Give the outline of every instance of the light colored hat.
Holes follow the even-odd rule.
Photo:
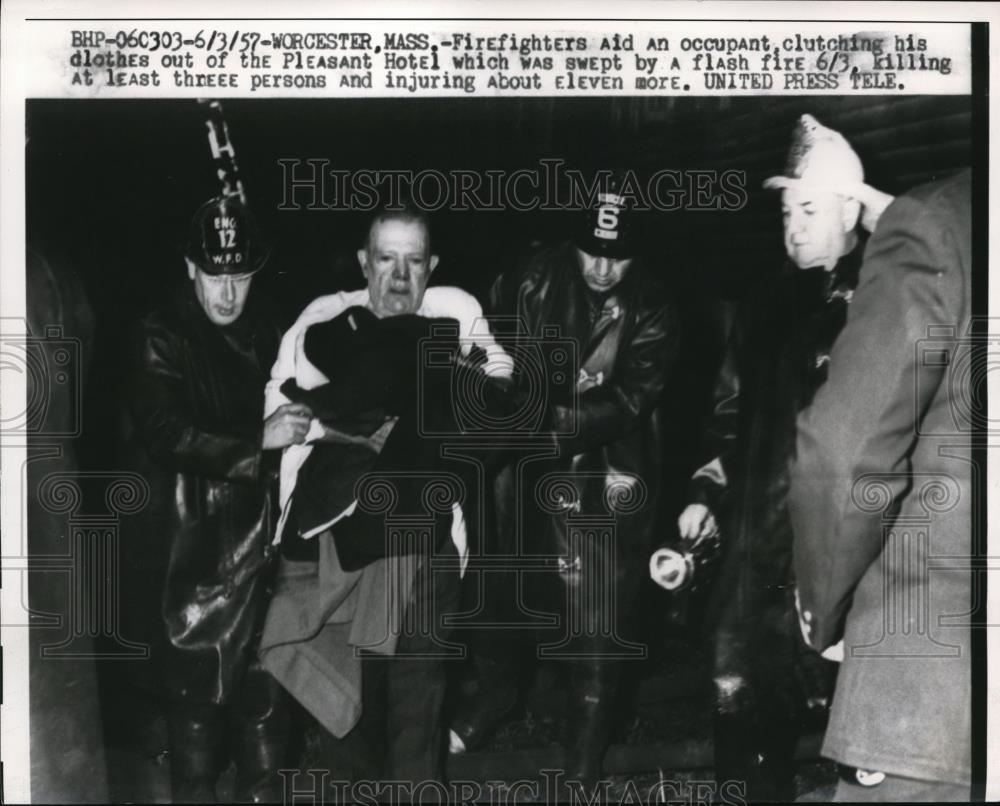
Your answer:
[[[861,160],[845,138],[838,132],[822,125],[812,115],[804,114],[800,118],[793,133],[792,142],[783,174],[766,179],[763,184],[764,189],[783,189],[791,187],[802,187],[833,192],[856,199],[862,206],[862,226],[872,231],[879,216],[894,198],[865,183]]]

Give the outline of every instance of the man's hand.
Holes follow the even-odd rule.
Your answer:
[[[806,644],[811,647],[812,626],[813,616],[808,610],[803,611],[799,592],[796,587],[794,595],[795,606],[798,617],[801,634]],[[840,663],[844,661],[844,641],[842,637],[837,643],[820,652],[821,657],[830,661]]]
[[[312,413],[309,407],[300,403],[292,403],[279,406],[264,422],[262,446],[265,450],[283,448],[290,445],[303,443],[309,430],[312,417]]]
[[[812,619],[812,614],[808,611],[803,612],[801,604],[801,600],[798,588],[795,588],[794,595],[794,601],[801,634],[805,643],[811,647]]]
[[[894,197],[866,184],[861,183],[853,195],[862,205],[860,221],[862,227],[870,233],[874,232],[882,213],[894,201]]]
[[[688,505],[678,518],[678,526],[680,537],[685,540],[697,541],[716,536],[719,530],[714,515],[707,506],[697,503],[693,503]]]

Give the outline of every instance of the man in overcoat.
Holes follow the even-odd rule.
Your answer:
[[[970,329],[971,281],[971,171],[906,192],[885,210],[869,243],[848,321],[831,353],[829,380],[798,420],[797,460],[792,471],[789,503],[795,534],[795,567],[804,632],[813,648],[843,656],[823,752],[841,764],[838,801],[965,801],[970,797],[971,727],[970,630],[968,612],[974,601],[969,557],[974,554],[973,510],[975,506],[971,446],[974,418],[974,334]]]

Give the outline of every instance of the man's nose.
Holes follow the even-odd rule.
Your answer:
[[[608,277],[611,271],[612,265],[610,259],[606,258],[598,258],[597,262],[595,266],[595,271],[598,276],[603,279]]]
[[[790,237],[795,244],[801,242],[805,239],[806,231],[804,220],[800,218],[792,218],[788,220],[787,226]]]
[[[396,260],[394,263],[392,273],[393,278],[402,280],[409,279],[410,273],[410,269],[406,260]]]
[[[235,284],[232,280],[227,278],[223,286],[223,301],[227,303],[233,303],[236,299],[236,295]]]

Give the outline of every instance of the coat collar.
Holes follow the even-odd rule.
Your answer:
[[[826,286],[826,301],[842,298],[849,302],[858,283],[867,238],[859,234],[858,240],[854,248],[840,259],[829,275]]]
[[[867,238],[861,233],[854,248],[840,258],[834,268],[828,271],[822,268],[800,269],[788,260],[785,268],[795,279],[796,287],[809,298],[821,297],[825,302],[841,299],[849,303],[857,286]]]

